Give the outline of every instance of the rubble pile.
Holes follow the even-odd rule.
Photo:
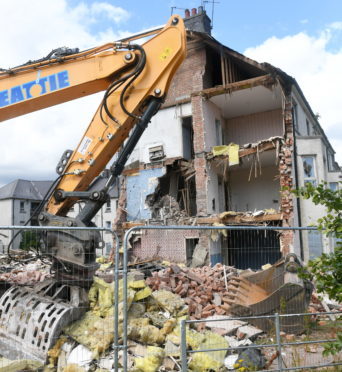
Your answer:
[[[152,290],[165,290],[179,295],[188,306],[189,310],[190,319],[201,319],[206,318],[214,314],[223,315],[229,313],[229,303],[232,301],[227,292],[229,281],[238,275],[238,271],[233,267],[217,264],[213,267],[207,266],[196,268],[181,267],[176,264],[162,270],[153,272],[151,277],[146,278],[146,282]]]
[[[0,282],[5,282],[13,284],[24,285],[33,285],[36,283],[41,282],[51,277],[50,271],[51,263],[47,261],[45,262],[33,255],[27,255],[30,257],[25,259],[29,262],[25,263],[21,261],[11,260],[11,262],[7,263],[8,259],[8,255],[0,257]]]

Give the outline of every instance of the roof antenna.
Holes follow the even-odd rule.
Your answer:
[[[212,9],[211,24],[211,28],[213,28],[214,24],[214,12],[215,4],[219,4],[221,3],[214,0],[202,0],[202,5],[204,8],[205,10],[205,4],[207,3],[212,4]]]
[[[171,9],[171,16],[172,16],[175,9],[180,10],[187,10],[185,8],[175,7],[177,6],[172,6]]]

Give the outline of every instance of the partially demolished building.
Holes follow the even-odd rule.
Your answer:
[[[166,102],[155,117],[130,158],[122,180],[118,214],[115,224],[125,229],[140,224],[189,225],[199,224],[208,225],[218,224],[292,226],[306,226],[311,222],[308,216],[315,216],[310,203],[297,200],[287,188],[303,186],[307,182],[317,183],[323,179],[335,187],[341,175],[340,168],[334,160],[334,151],[295,79],[269,64],[256,62],[221,44],[210,35],[210,20],[201,7],[192,11],[191,16],[184,19],[188,30],[188,46],[187,57],[172,83]],[[132,238],[132,254],[140,259],[157,258],[169,259],[175,262],[189,262],[193,260],[194,265],[209,261],[213,264],[220,262],[240,268],[259,268],[261,264],[274,262],[282,255],[293,251],[305,259],[321,250],[328,250],[330,242],[323,240],[321,235],[296,234],[291,231],[280,233],[273,231],[261,232],[248,230],[232,231],[226,236],[222,234],[214,237],[189,229],[189,231],[147,231]],[[313,242],[316,252],[309,252],[309,241]]]

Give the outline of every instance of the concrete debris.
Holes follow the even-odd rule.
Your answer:
[[[250,325],[246,325],[241,327],[240,327],[237,332],[237,336],[239,340],[245,339],[249,339],[253,340],[259,335],[263,333],[263,331],[257,328]]]
[[[206,247],[202,245],[196,245],[196,246],[193,253],[190,265],[189,266],[194,268],[203,266],[205,265],[208,254],[208,251]]]
[[[205,323],[206,327],[211,328],[222,328],[226,330],[226,335],[231,335],[235,333],[239,328],[247,324],[248,323],[243,321],[237,320],[227,320],[227,316],[215,315],[207,318],[207,320]]]
[[[252,344],[252,341],[246,338],[246,339],[241,340],[237,340],[237,338],[232,336],[225,336],[225,339],[228,341],[229,347],[233,348],[237,348],[238,347]]]

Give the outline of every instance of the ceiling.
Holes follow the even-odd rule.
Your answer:
[[[248,115],[253,113],[273,110],[282,107],[282,91],[278,83],[270,89],[263,86],[258,86],[250,88],[238,90],[231,93],[225,93],[210,98],[210,101],[220,108],[223,117],[227,119],[244,115]]]

